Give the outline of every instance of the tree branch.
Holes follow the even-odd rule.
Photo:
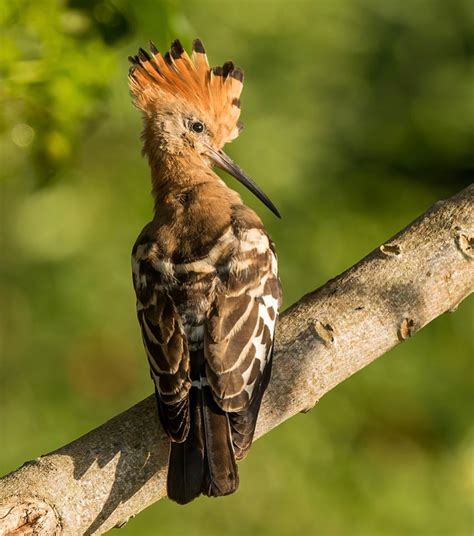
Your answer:
[[[437,203],[421,217],[347,271],[297,302],[282,315],[278,328],[272,380],[263,402],[256,433],[258,438],[296,413],[309,410],[325,393],[416,332],[440,314],[452,310],[474,290],[474,184],[452,198]],[[21,468],[0,480],[0,534],[78,534],[101,534],[128,519],[165,495],[168,442],[159,425],[153,397],[149,397],[91,432],[58,450],[25,464]]]

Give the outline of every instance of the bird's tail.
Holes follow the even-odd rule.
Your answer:
[[[228,416],[217,406],[207,385],[198,386],[194,386],[190,389],[189,398],[190,424],[189,433],[183,442],[172,442],[169,461],[167,484],[168,498],[180,504],[186,504],[202,493],[209,496],[223,496],[234,492],[238,488],[239,480]]]

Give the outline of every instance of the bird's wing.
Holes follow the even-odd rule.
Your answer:
[[[167,273],[166,266],[156,265],[161,261],[153,260],[149,254],[150,244],[139,244],[135,246],[132,256],[134,286],[137,298],[137,313],[143,340],[150,367],[150,372],[155,384],[161,420],[165,429],[173,440],[182,441],[186,438],[189,428],[189,412],[188,393],[191,385],[190,374],[190,360],[187,340],[180,317],[172,300],[166,290],[166,278],[173,274]]]
[[[232,430],[236,457],[241,458],[249,447],[251,442],[262,395],[269,378],[275,328],[281,296],[280,284],[278,279],[276,258],[272,243],[262,228],[242,229],[237,235],[238,247],[221,272],[221,277],[224,283],[222,291],[216,296],[205,326],[204,351],[206,362],[206,376],[216,402],[221,409],[229,413],[230,423]]]

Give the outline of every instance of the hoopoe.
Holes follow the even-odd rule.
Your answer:
[[[169,52],[163,55],[150,43],[151,54],[140,48],[138,55],[130,58],[129,84],[134,103],[143,114],[143,152],[149,160],[155,209],[153,220],[145,226],[134,246],[132,256],[134,286],[137,298],[137,312],[157,399],[160,421],[170,440],[167,492],[170,499],[184,505],[200,495],[219,496],[230,494],[237,489],[239,480],[236,462],[244,457],[250,447],[263,394],[269,382],[275,329],[281,297],[274,246],[258,216],[211,169],[215,165],[238,179],[278,216],[278,211],[261,189],[222,151],[222,147],[239,135],[240,96],[243,85],[243,72],[230,61],[211,70],[201,40],[194,40],[191,58],[178,41],[174,41]]]

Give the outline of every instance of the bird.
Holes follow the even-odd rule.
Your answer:
[[[242,127],[239,121],[243,71],[230,61],[211,69],[202,41],[195,39],[190,56],[177,39],[163,55],[151,41],[148,52],[141,47],[136,55],[130,57],[129,87],[133,103],[143,116],[142,152],[149,162],[154,203],[153,219],[143,228],[132,250],[132,268],[138,320],[156,396],[159,420],[170,441],[167,478],[167,496],[177,504],[186,504],[202,494],[211,497],[225,496],[236,491],[239,485],[237,462],[247,454],[252,442],[262,398],[270,380],[275,331],[282,296],[275,247],[260,218],[213,170],[217,166],[242,183],[279,218],[279,212],[268,196],[222,149],[225,144],[237,138]]]

